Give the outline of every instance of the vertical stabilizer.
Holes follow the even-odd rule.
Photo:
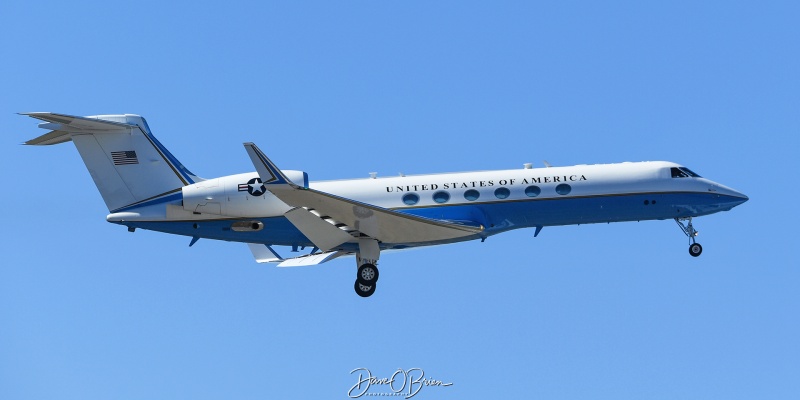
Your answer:
[[[146,122],[141,116],[129,114],[121,115],[105,115],[81,117],[42,112],[22,114],[45,121],[38,127],[52,130],[46,134],[26,142],[27,145],[49,145],[72,141],[78,150],[109,210],[115,212],[175,193],[179,193],[181,187],[202,180],[189,171],[152,135]]]

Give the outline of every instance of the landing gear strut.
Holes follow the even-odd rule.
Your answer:
[[[376,239],[362,238],[359,241],[359,251],[356,256],[357,266],[358,266],[356,280],[354,286],[356,293],[362,297],[370,297],[375,291],[377,281],[379,277],[379,272],[377,265],[380,253],[380,248]]]
[[[684,233],[690,238],[689,254],[694,257],[700,256],[702,252],[702,246],[698,243],[696,243],[695,237],[700,233],[696,230],[695,230],[692,224],[692,217],[686,217],[682,218],[675,218],[676,222]],[[687,221],[687,224],[684,224],[684,221]]]

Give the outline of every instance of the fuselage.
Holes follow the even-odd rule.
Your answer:
[[[143,117],[131,114],[82,117],[48,112],[24,113],[43,122],[38,126],[50,131],[26,142],[37,147],[73,141],[110,212],[107,221],[126,226],[130,232],[139,228],[192,237],[189,246],[203,238],[247,243],[256,262],[277,262],[280,267],[317,265],[344,255],[355,255],[357,268],[354,289],[360,297],[369,297],[375,292],[379,276],[378,263],[382,251],[481,239],[518,228],[535,228],[534,237],[546,226],[649,220],[674,219],[690,241],[689,252],[694,258],[703,253],[691,218],[728,210],[748,200],[744,194],[701,177],[687,168],[671,162],[647,162],[539,168],[485,171],[309,182],[306,172],[282,170],[252,142],[242,144],[256,171],[206,180],[193,174],[154,137]],[[271,246],[312,247],[310,252],[287,258],[281,257]]]
[[[747,196],[730,188],[701,177],[680,165],[668,162],[625,163],[436,174],[310,182],[303,172],[284,171],[295,183],[348,199],[422,217],[483,227],[482,233],[458,240],[480,239],[512,229],[563,225],[667,219],[701,216],[728,210],[748,200]],[[289,246],[314,246],[311,242],[283,216],[290,208],[261,186],[256,172],[207,180],[186,186],[179,192],[131,207],[112,211],[107,220],[132,227],[210,239]],[[396,248],[447,243],[443,242],[382,243],[381,248]]]

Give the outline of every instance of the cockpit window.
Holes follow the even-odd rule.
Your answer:
[[[697,174],[696,173],[685,167],[680,167],[680,170],[686,173],[690,176],[693,177],[698,178],[701,176]]]
[[[681,170],[681,169],[675,167],[671,167],[671,177],[674,178],[684,178],[689,177],[689,175]]]
[[[693,177],[698,178],[701,176],[687,168],[683,167],[673,167],[669,170],[671,170],[671,177],[674,178],[682,178]]]

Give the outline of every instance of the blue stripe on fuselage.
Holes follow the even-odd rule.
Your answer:
[[[486,229],[481,236],[489,236],[509,230],[528,227],[667,219],[682,217],[706,215],[731,209],[747,199],[711,193],[685,192],[681,193],[661,193],[550,198],[531,199],[403,209],[397,211],[434,219],[457,221],[470,221],[483,225]],[[156,221],[152,222],[128,221],[120,223],[128,226],[188,236],[230,241],[284,245],[314,246],[311,242],[284,217],[248,218],[217,220],[179,221]],[[255,232],[239,232],[231,230],[231,223],[243,220],[262,221],[265,229]],[[390,243],[381,247],[391,247]],[[162,201],[170,197],[156,200]]]
[[[220,240],[267,244],[313,246],[309,239],[304,236],[286,217],[271,217],[269,218],[249,218],[214,220],[168,221],[126,221],[117,223],[129,226],[144,229],[174,234]],[[261,221],[265,226],[261,231],[247,232],[232,231],[231,226],[234,222],[243,220],[250,221]]]
[[[134,210],[134,209],[146,207],[162,203],[164,204],[180,200],[182,200],[182,193],[179,189],[178,192],[167,195],[160,195],[164,197],[157,197],[150,200],[146,200],[139,203],[135,203],[115,210],[111,210],[110,213],[115,213]]]
[[[690,216],[695,217],[728,210],[747,200],[735,197],[708,193],[689,192],[678,193],[657,193],[572,197],[532,199],[486,203],[456,205],[447,207],[429,207],[397,210],[428,218],[454,220],[470,220],[483,224],[489,234],[499,233],[507,230],[528,227],[649,220],[667,219]]]

